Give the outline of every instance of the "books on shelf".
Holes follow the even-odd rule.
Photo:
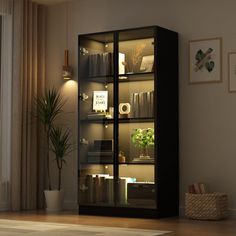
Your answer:
[[[197,194],[204,194],[208,193],[207,185],[204,183],[194,183],[188,186],[188,193]]]
[[[153,117],[154,117],[154,91],[148,91],[150,92],[146,92],[132,93],[130,95],[130,100],[131,108],[130,117],[133,118]]]
[[[88,62],[89,76],[92,77],[101,76],[105,76],[113,74],[113,53],[109,53],[107,52],[105,53],[97,53],[88,55]]]
[[[98,113],[100,112],[92,112],[87,114],[87,118],[90,120],[97,119],[105,119],[106,117],[106,113],[104,112]]]
[[[114,180],[113,176],[110,176],[106,174],[94,174],[90,175],[87,175],[86,178],[85,183],[87,191],[87,202],[90,203],[98,203],[102,202],[107,203],[113,203],[114,199]],[[127,189],[128,183],[132,183],[136,182],[136,178],[126,177],[121,177],[119,180],[119,185],[118,187],[119,191],[119,195],[118,197],[120,204],[127,204],[127,197],[128,191]]]

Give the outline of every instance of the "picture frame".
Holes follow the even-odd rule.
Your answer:
[[[236,52],[229,52],[228,55],[228,88],[229,92],[236,92]]]
[[[222,54],[222,38],[210,38],[208,39],[190,40],[189,43],[189,83],[192,84],[207,83],[211,83],[222,82],[222,64],[221,60]]]
[[[108,108],[108,91],[93,91],[93,110],[98,111],[106,111]]]
[[[142,59],[140,67],[140,71],[143,72],[152,72],[153,70],[154,59],[154,55],[146,55],[148,56],[143,56]]]

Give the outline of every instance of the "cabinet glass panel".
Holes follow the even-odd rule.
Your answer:
[[[154,145],[155,141],[154,132],[155,127],[154,122],[154,73],[153,69],[154,63],[154,32],[152,28],[137,30],[125,31],[119,32],[119,122],[118,126],[119,130],[119,164],[118,205],[125,207],[150,208],[156,208],[155,170],[154,165],[155,156],[154,149]]]
[[[113,34],[108,33],[104,34],[97,34],[80,36],[79,77],[79,87],[80,91],[79,104],[79,137],[80,141],[79,156],[79,192],[80,204],[89,205],[113,205],[114,191],[113,187],[114,183],[113,168],[113,160],[114,156],[113,149],[113,99],[113,79],[114,75],[113,62],[114,52],[113,47]]]

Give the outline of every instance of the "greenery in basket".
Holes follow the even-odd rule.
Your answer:
[[[131,140],[135,147],[144,148],[145,148],[149,146],[153,146],[154,144],[155,139],[154,138],[154,129],[152,128],[147,128],[143,129],[139,128],[138,129],[134,129],[136,130],[131,134]]]

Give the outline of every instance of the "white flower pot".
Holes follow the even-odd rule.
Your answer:
[[[64,195],[64,191],[63,190],[57,191],[59,190],[46,190],[44,191],[46,202],[46,211],[49,212],[57,212],[62,210],[63,206]]]

